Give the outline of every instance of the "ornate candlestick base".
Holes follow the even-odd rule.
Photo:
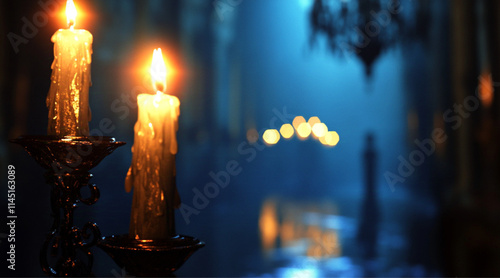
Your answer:
[[[73,212],[79,202],[89,205],[94,204],[99,198],[100,194],[98,188],[93,184],[89,183],[89,179],[93,176],[88,171],[94,167],[104,158],[113,152],[116,148],[125,144],[110,137],[93,137],[71,136],[60,137],[54,136],[23,136],[10,141],[24,147],[27,152],[43,167],[47,170],[45,177],[47,183],[52,185],[51,196],[51,205],[54,222],[41,250],[40,260],[43,271],[49,276],[90,276],[93,262],[93,256],[89,249],[101,238],[101,234],[96,224],[89,222],[84,225],[82,229],[73,226]],[[91,195],[87,198],[83,198],[79,190],[84,187],[88,187]]]
[[[183,264],[191,255],[206,244],[193,237],[178,235],[169,239],[159,240],[138,240],[130,238],[127,233],[126,235],[104,237],[97,245],[102,249],[116,262],[118,266],[125,269],[128,273],[134,276],[145,277],[161,277],[169,276]]]

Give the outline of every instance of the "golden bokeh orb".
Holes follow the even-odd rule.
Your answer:
[[[320,138],[325,136],[328,131],[326,124],[322,123],[317,123],[312,126],[312,132],[315,137]]]
[[[297,133],[300,139],[305,139],[310,136],[311,132],[311,126],[307,123],[303,122],[305,123],[302,123],[298,126]]]
[[[338,133],[334,131],[329,131],[325,136],[325,140],[329,146],[336,146],[338,143],[340,138],[339,137]]]
[[[269,129],[264,132],[262,137],[265,143],[269,145],[273,145],[277,143],[279,141],[280,137],[280,133],[275,129]]]
[[[300,124],[305,123],[306,123],[305,118],[302,116],[296,116],[293,121],[292,124],[296,131],[297,130],[298,130]]]
[[[311,127],[314,127],[315,124],[320,123],[321,123],[321,119],[320,121],[319,117],[315,116],[313,116],[309,118],[308,122]]]
[[[281,136],[286,139],[288,139],[292,137],[294,133],[294,129],[292,125],[290,124],[283,124],[280,129]]]

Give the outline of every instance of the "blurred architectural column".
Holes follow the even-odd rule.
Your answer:
[[[451,4],[451,76],[453,96],[453,104],[462,105],[466,97],[474,95],[477,82],[478,72],[476,69],[477,56],[476,55],[476,23],[474,10],[476,1],[470,0],[453,0]],[[471,144],[472,132],[472,122],[464,119],[463,114],[459,114],[458,117],[462,117],[462,121],[456,123],[456,128],[457,137],[455,149],[456,162],[457,184],[454,193],[456,197],[463,198],[462,201],[466,201],[470,187],[473,181],[472,172],[472,166],[473,160]]]
[[[241,107],[240,108],[241,93],[239,85],[240,77],[239,61],[236,56],[235,45],[234,41],[236,36],[236,24],[241,2],[242,1],[219,1],[213,1],[214,11],[214,17],[212,21],[212,30],[214,38],[213,56],[214,62],[214,93],[215,101],[214,105],[215,113],[215,121],[217,129],[224,137],[230,136],[230,139],[237,139],[239,134]]]
[[[213,50],[212,41],[213,40],[210,27],[212,16],[211,12],[213,7],[211,1],[190,0],[182,1],[180,21],[181,29],[181,46],[183,53],[183,57],[188,74],[185,90],[184,106],[182,112],[181,123],[190,134],[189,138],[195,138],[200,142],[208,139],[208,135],[212,129],[213,125],[213,91],[213,63],[212,54]]]

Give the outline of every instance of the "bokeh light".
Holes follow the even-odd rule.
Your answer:
[[[297,133],[300,139],[306,139],[311,133],[311,126],[307,123],[303,122],[305,123],[302,123],[298,126]]]
[[[325,136],[328,131],[326,124],[322,123],[317,123],[312,126],[312,131],[313,135],[317,138],[321,138],[321,137]]]
[[[288,139],[292,138],[295,133],[300,140],[305,140],[310,136],[320,141],[322,145],[330,147],[338,144],[339,140],[339,135],[334,131],[328,131],[328,126],[320,121],[320,117],[314,116],[310,117],[307,122],[303,116],[296,116],[291,124],[287,123],[284,124],[280,127],[279,132],[275,129],[267,129],[262,136],[264,142],[268,145],[274,145],[279,141],[281,137]],[[250,135],[250,129],[247,133],[247,139],[252,143],[258,140],[249,137],[255,134],[256,130],[252,130]]]
[[[318,138],[322,145],[327,146],[329,146],[328,142],[326,140],[326,133],[325,136],[320,137]]]
[[[269,145],[273,145],[277,143],[279,141],[280,137],[280,133],[275,129],[269,129],[264,132],[263,137],[264,142]]]
[[[330,131],[325,135],[325,139],[328,145],[331,146],[336,146],[338,143],[340,138],[339,137],[338,133],[334,131]]]
[[[247,139],[247,141],[251,144],[253,144],[257,142],[259,137],[258,131],[255,129],[253,128],[248,130],[246,135]]]
[[[309,118],[308,122],[311,127],[314,127],[315,124],[320,123],[321,123],[321,119],[320,121],[319,117],[315,116],[313,116]]]
[[[283,124],[280,129],[281,136],[286,139],[288,139],[292,137],[294,133],[294,129],[292,125],[290,124]]]
[[[297,130],[299,129],[299,125],[303,123],[306,123],[305,118],[302,116],[296,116],[293,121],[292,124],[296,131]]]
[[[478,85],[479,93],[479,97],[483,106],[488,107],[490,107],[493,101],[494,91],[493,82],[491,74],[492,73],[488,70],[484,70],[479,79],[479,87]]]
[[[262,246],[264,250],[269,250],[275,247],[276,241],[278,237],[279,231],[279,224],[276,209],[276,203],[271,200],[266,200],[262,207],[259,219],[259,225],[262,242]]]

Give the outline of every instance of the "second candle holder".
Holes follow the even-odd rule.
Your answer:
[[[184,263],[194,252],[203,247],[205,243],[195,238],[189,236],[179,235],[167,239],[155,240],[140,240],[134,239],[126,235],[104,237],[97,245],[106,252],[115,262],[120,267],[133,276],[144,277],[160,277],[171,276],[174,271],[181,267]]]

